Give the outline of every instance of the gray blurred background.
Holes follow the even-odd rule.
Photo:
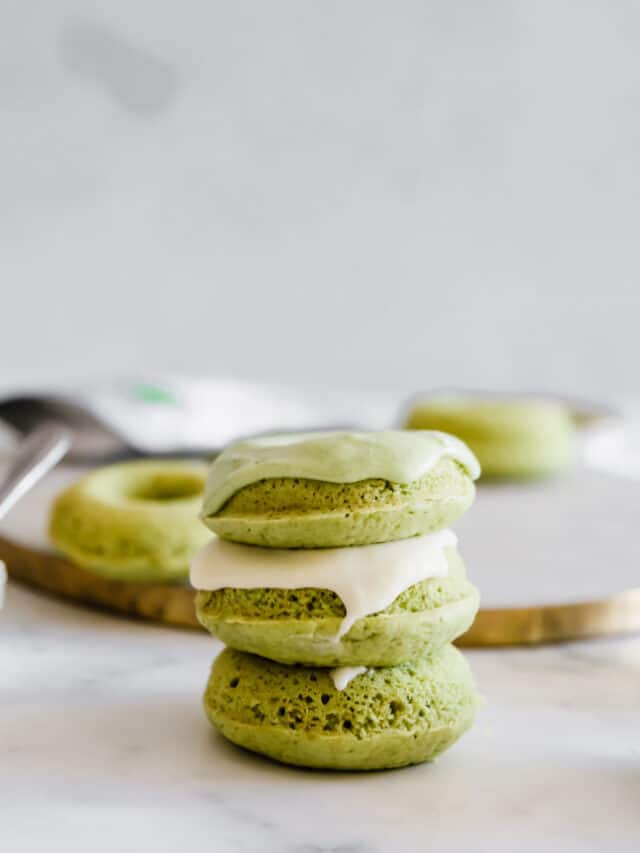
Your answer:
[[[323,385],[356,385],[409,391],[431,385],[534,386],[600,396],[634,393],[638,386],[640,170],[640,7],[635,2],[437,2],[177,0],[159,3],[118,0],[85,2],[3,0],[0,9],[0,287],[0,374],[4,383],[167,368]]]

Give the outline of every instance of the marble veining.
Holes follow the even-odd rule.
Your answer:
[[[472,651],[469,658],[487,701],[474,730],[436,764],[369,774],[305,771],[283,767],[244,752],[223,741],[205,722],[200,699],[208,669],[220,645],[204,634],[160,628],[83,610],[46,598],[10,582],[0,624],[0,844],[15,853],[40,849],[75,851],[172,851],[183,847],[215,849],[217,853],[253,851],[296,853],[375,853],[399,850],[492,851],[636,851],[640,818],[640,637],[531,649]]]

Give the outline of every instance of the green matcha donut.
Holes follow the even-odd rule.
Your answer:
[[[466,446],[451,436],[435,432],[386,431],[378,433],[316,433],[281,436],[237,443],[224,451],[211,465],[202,513],[203,520],[219,537],[236,542],[274,548],[320,548],[364,545],[402,539],[448,527],[471,505],[475,492],[473,480],[479,473],[478,462]]]
[[[204,698],[205,711],[210,721],[226,738],[240,746],[285,763],[310,767],[350,770],[369,770],[398,767],[432,760],[455,742],[474,722],[478,701],[471,673],[465,660],[455,648],[447,645],[435,655],[394,667],[369,670],[353,679],[342,692],[336,689],[328,670],[286,666],[230,649],[224,650],[214,663]]]
[[[550,399],[466,396],[460,395],[430,397],[416,404],[410,413],[406,423],[408,429],[443,430],[456,435],[471,448],[481,464],[483,476],[499,478],[531,478],[549,475],[561,470],[571,463],[575,450],[575,429],[568,407],[559,401]]]
[[[51,509],[49,535],[56,547],[76,564],[106,577],[125,580],[182,580],[187,578],[190,561],[194,553],[211,539],[211,534],[198,518],[206,476],[206,465],[196,462],[143,460],[112,465],[92,471],[58,496]]]
[[[299,663],[314,666],[391,666],[429,654],[464,633],[472,623],[478,608],[477,589],[467,581],[463,562],[455,549],[447,549],[449,572],[446,577],[429,578],[406,589],[383,611],[357,620],[342,638],[335,640],[346,611],[339,597],[328,589],[223,589],[211,592],[198,592],[196,599],[197,616],[202,625],[232,648],[266,657],[285,664]]]

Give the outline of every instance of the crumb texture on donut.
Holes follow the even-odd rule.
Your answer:
[[[235,494],[219,512],[217,516],[250,515],[277,517],[290,513],[353,512],[378,508],[395,508],[404,509],[421,500],[435,500],[459,497],[467,493],[470,479],[464,468],[454,460],[445,457],[425,477],[407,484],[399,484],[379,479],[373,479],[352,483],[334,483],[298,478],[279,478],[263,480],[245,487]]]
[[[346,612],[344,605],[336,593],[327,589],[305,588],[295,590],[271,588],[245,589],[224,588],[216,591],[200,591],[197,595],[197,604],[200,614],[212,616],[228,614],[230,618],[267,621],[294,620],[314,620],[332,617],[342,619]],[[454,549],[447,549],[449,572],[446,577],[428,578],[404,590],[381,614],[415,613],[448,604],[465,596],[468,590],[463,561]]]
[[[450,458],[444,458],[423,478],[408,484],[399,484],[376,479],[352,483],[332,483],[299,478],[282,478],[262,480],[245,487],[232,496],[216,515],[203,520],[220,537],[234,541],[266,547],[302,547],[307,548],[356,546],[397,540],[427,533],[450,526],[472,503],[475,493],[475,484],[462,465]]]
[[[326,589],[250,589],[226,588],[212,592],[200,591],[196,597],[196,613],[201,624],[230,647],[266,657],[282,663],[318,666],[392,666],[435,651],[462,634],[470,627],[478,609],[479,597],[476,588],[467,580],[463,562],[455,549],[448,549],[449,572],[447,576],[424,580],[406,589],[384,610],[357,620],[339,642],[335,641],[346,610],[336,593]]]
[[[227,737],[240,745],[288,763],[343,769],[370,769],[398,766],[430,760],[452,744],[474,721],[478,700],[469,667],[460,653],[450,645],[429,657],[390,668],[372,669],[354,679],[342,692],[337,690],[326,670],[286,666],[229,649],[223,651],[214,664],[204,700],[209,719]]]

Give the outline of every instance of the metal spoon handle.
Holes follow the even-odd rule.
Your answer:
[[[69,429],[56,423],[43,423],[32,431],[20,444],[17,453],[0,485],[0,519],[4,516],[26,492],[30,490],[42,477],[62,459],[71,446],[72,434]]]

